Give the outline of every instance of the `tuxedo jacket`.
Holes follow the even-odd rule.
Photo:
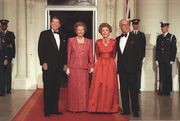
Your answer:
[[[4,45],[7,49],[6,48],[7,52],[7,58],[10,62],[12,59],[13,58],[15,58],[15,36],[13,32],[9,31],[7,31],[3,38],[4,42]],[[3,35],[3,33],[1,30],[0,34]]]
[[[136,35],[132,30],[132,32],[137,40],[138,42],[139,40],[139,47],[141,48],[141,52],[140,59],[142,60],[145,56],[146,45],[146,41],[145,34],[143,32],[139,31],[138,31]]]
[[[38,54],[40,62],[40,65],[44,64],[42,63],[47,63],[48,65],[48,70],[51,71],[55,71],[59,69],[63,71],[63,67],[65,63],[66,65],[67,59],[67,38],[63,33],[59,32],[60,40],[60,47],[58,51],[58,46],[57,46],[55,38],[51,29],[50,30],[46,30],[42,32],[41,33],[39,38],[38,47]]]
[[[120,44],[120,40],[122,36],[118,36],[116,39],[116,44],[117,48],[116,46],[117,52],[117,68],[118,72],[122,72],[123,70],[123,72],[132,73],[136,73],[138,70],[139,63],[140,59],[141,51],[140,53],[141,49],[140,50],[139,45],[138,41],[137,41],[132,33],[133,32],[130,32],[128,37],[127,42],[124,49],[124,51],[122,54],[119,44]]]
[[[164,61],[166,62],[175,61],[177,50],[176,42],[176,38],[175,35],[173,35],[169,33],[165,36],[162,34],[161,34],[157,37],[156,44],[156,61],[160,61],[158,62]]]

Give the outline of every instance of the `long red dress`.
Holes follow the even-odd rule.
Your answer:
[[[93,53],[92,40],[85,38],[85,42],[82,44],[83,43],[78,43],[76,37],[71,37],[73,38],[69,38],[68,43],[68,63],[68,67],[70,70],[70,74],[68,80],[68,110],[74,112],[78,112],[87,111],[88,98],[89,94],[89,68],[93,67],[94,65]]]
[[[114,112],[118,112],[119,110],[119,102],[118,85],[116,68],[115,61],[115,55],[116,51],[115,46],[116,48],[116,42],[114,39],[110,39],[109,43],[106,46],[100,39],[96,41],[96,51],[97,61],[95,65],[94,71],[92,79],[90,93],[88,105],[88,111],[91,112],[110,112],[108,113]]]

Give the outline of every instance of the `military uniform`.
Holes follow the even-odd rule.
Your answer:
[[[5,87],[4,72],[5,67],[4,64],[4,60],[7,59],[7,49],[5,45],[5,42],[3,38],[3,36],[0,32],[0,96],[4,96],[5,94]]]
[[[172,63],[175,61],[177,49],[176,44],[176,39],[175,35],[173,35],[168,32],[166,34],[162,34],[157,37],[156,44],[156,61],[158,62],[159,68],[159,75],[160,79],[159,93],[160,95],[164,95],[169,96],[171,91],[172,91]],[[164,26],[162,22],[161,25],[162,28]]]
[[[140,93],[141,83],[141,76],[142,68],[143,60],[145,57],[146,42],[145,34],[142,32],[138,30],[135,30],[135,28],[132,32],[134,36],[134,38],[138,41],[140,50],[142,50],[139,52],[141,52],[140,54],[138,67],[137,80],[137,87],[138,93]],[[132,24],[135,25],[139,25],[140,19],[135,19],[131,20]]]
[[[5,26],[6,27],[9,21],[7,20],[0,20],[0,21],[2,28],[2,32],[1,30],[0,34],[3,35],[3,39],[5,43],[5,45],[7,49],[7,55],[8,63],[5,67],[4,71],[4,75],[2,76],[4,76],[5,84],[5,92],[7,93],[11,93],[11,85],[12,81],[11,77],[12,69],[12,59],[15,58],[15,36],[13,32],[7,30],[7,27],[6,30],[3,30],[3,26]]]

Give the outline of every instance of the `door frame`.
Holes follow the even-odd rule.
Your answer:
[[[49,29],[50,25],[49,26],[50,22],[50,11],[92,11],[93,13],[93,30],[92,28],[93,32],[93,36],[92,38],[94,42],[95,42],[95,41],[97,38],[97,8],[94,6],[47,6],[47,8],[45,10],[45,29]]]

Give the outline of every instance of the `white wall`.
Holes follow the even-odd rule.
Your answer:
[[[3,8],[4,4],[4,0],[0,0],[0,18],[1,20],[4,16],[4,6]]]

